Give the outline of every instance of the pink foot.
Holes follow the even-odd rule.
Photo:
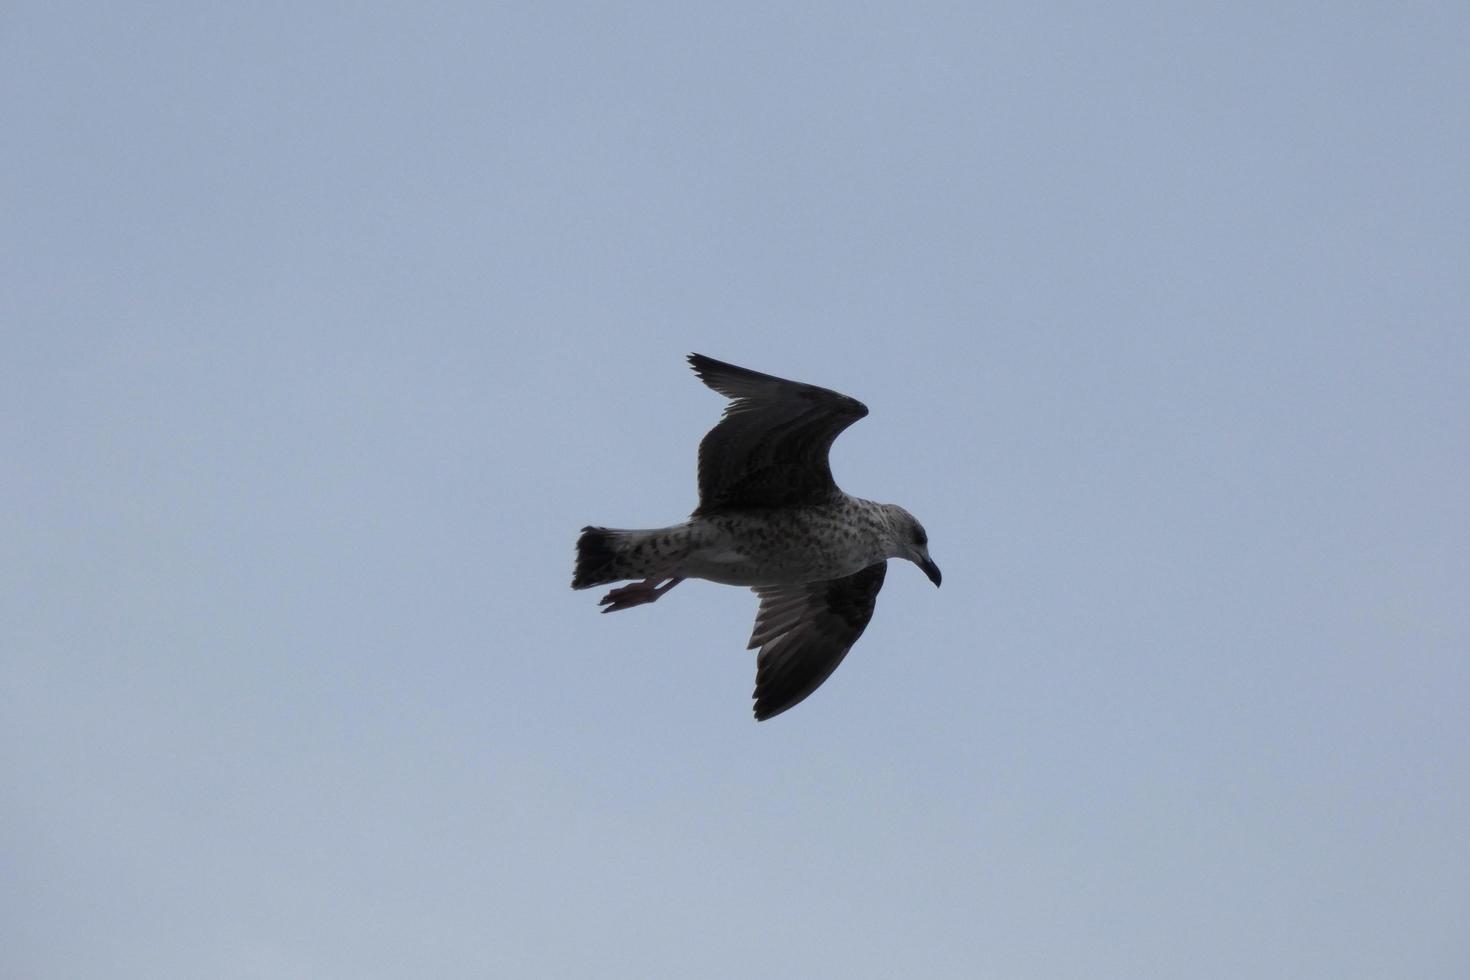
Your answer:
[[[659,578],[651,578],[630,584],[610,591],[599,601],[599,605],[605,606],[604,613],[622,610],[655,601],[683,579],[678,577],[669,579],[664,585],[658,586]]]

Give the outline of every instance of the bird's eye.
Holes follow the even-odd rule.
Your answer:
[[[922,547],[927,545],[927,535],[925,531],[920,529],[915,532],[914,540],[916,544]]]

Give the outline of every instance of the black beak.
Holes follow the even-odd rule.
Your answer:
[[[931,560],[927,558],[919,563],[920,567],[933,584],[938,588],[941,584],[942,574],[937,565]]]

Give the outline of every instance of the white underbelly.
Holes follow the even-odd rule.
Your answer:
[[[818,553],[810,549],[787,549],[755,555],[727,547],[693,550],[685,561],[684,577],[699,578],[723,584],[742,586],[789,584],[828,580],[853,574],[873,562],[865,555],[844,556]]]

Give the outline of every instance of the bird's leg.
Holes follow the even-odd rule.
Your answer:
[[[604,613],[630,608],[647,603],[652,603],[684,579],[677,577],[669,579],[662,585],[657,585],[660,577],[653,577],[618,588],[610,591],[599,601],[599,605],[605,606]]]

